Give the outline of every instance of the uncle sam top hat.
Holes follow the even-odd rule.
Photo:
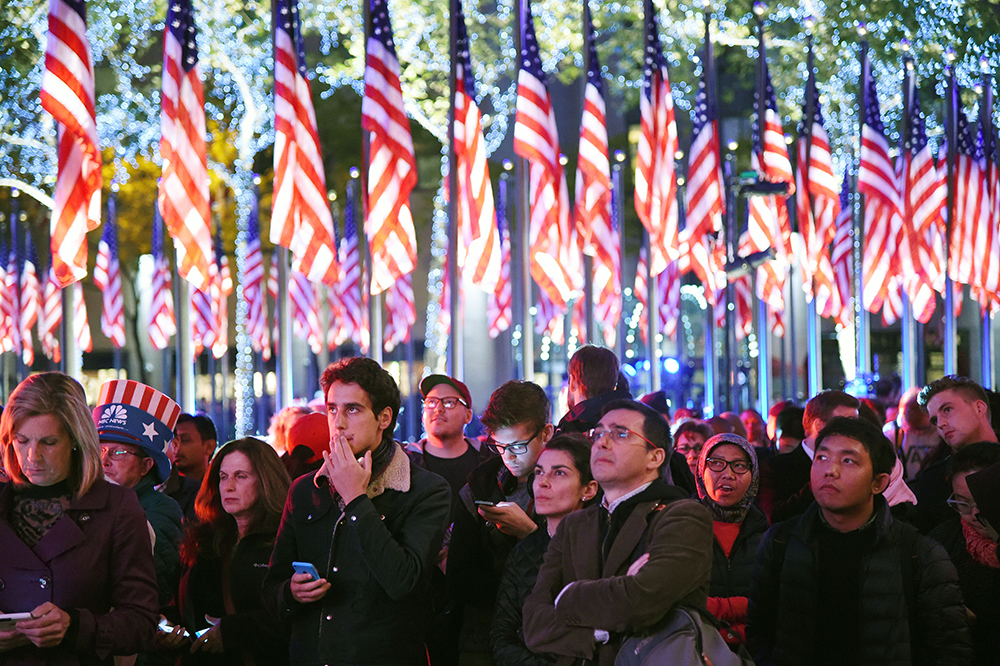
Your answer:
[[[169,477],[171,465],[164,451],[173,436],[173,431],[181,411],[179,404],[159,391],[133,380],[111,380],[102,385],[97,406],[93,409],[93,416],[98,432],[100,441],[131,444],[139,447],[154,460],[159,484]]]

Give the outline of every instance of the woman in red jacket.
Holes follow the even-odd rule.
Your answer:
[[[0,488],[0,613],[30,613],[30,619],[18,622],[13,630],[0,632],[0,664],[112,664],[114,655],[137,654],[150,644],[155,631],[158,601],[152,546],[145,517],[134,491],[104,481],[98,435],[82,386],[66,374],[50,372],[30,376],[13,391],[0,419],[0,441],[5,469],[11,481]]]

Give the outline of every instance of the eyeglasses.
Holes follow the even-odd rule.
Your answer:
[[[507,444],[500,444],[491,436],[486,441],[487,446],[494,452],[500,454],[509,453],[512,455],[521,455],[527,452],[529,444],[544,430],[545,426],[543,426],[530,437],[524,440],[512,442]]]
[[[687,444],[683,444],[678,446],[674,449],[679,453],[686,456],[691,453],[699,454],[703,448],[703,444],[697,444],[691,445]]]
[[[423,406],[424,410],[429,411],[435,410],[439,405],[443,406],[445,410],[452,410],[460,404],[465,407],[468,408],[466,401],[460,398],[450,397],[440,398],[433,397],[424,399]]]
[[[963,500],[956,499],[953,493],[945,502],[955,511],[962,515],[969,515],[973,513],[973,511],[977,509],[977,505]]]
[[[626,427],[615,425],[606,429],[601,427],[594,428],[588,434],[592,442],[596,444],[606,437],[610,437],[611,441],[615,443],[623,443],[628,439],[629,435],[633,435],[641,439],[649,446],[655,448],[659,448],[652,442],[642,435]]]
[[[712,471],[717,472],[723,472],[727,466],[736,474],[744,474],[751,470],[752,467],[750,462],[742,460],[736,460],[730,461],[720,458],[711,458],[706,458],[706,467]]]
[[[108,446],[101,446],[101,457],[110,456],[112,459],[119,460],[123,459],[126,455],[134,455],[138,457],[139,454],[123,449],[118,449]]]

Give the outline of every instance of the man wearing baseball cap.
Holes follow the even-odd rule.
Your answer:
[[[461,501],[459,492],[466,483],[469,475],[479,464],[494,455],[478,441],[465,436],[464,429],[471,421],[473,415],[471,395],[467,386],[455,378],[441,374],[432,374],[421,380],[420,389],[423,398],[422,421],[426,438],[407,446],[407,453],[413,463],[443,477],[452,488],[452,503],[448,529],[439,559],[441,567],[432,572],[432,583],[439,598],[446,599],[444,607],[434,618],[427,640],[432,664],[453,664],[458,662],[458,638],[460,627],[460,618],[452,601],[448,599],[443,569],[447,561],[452,521]]]
[[[171,466],[164,450],[173,436],[173,428],[181,410],[177,403],[159,391],[133,380],[112,380],[102,385],[97,406],[93,410],[93,417],[98,430],[104,473],[108,480],[121,486],[134,489],[155,535],[154,558],[161,607],[169,603],[179,580],[179,546],[182,533],[183,514],[179,505],[174,499],[156,490],[155,486],[168,478]]]

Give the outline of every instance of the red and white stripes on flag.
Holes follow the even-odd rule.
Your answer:
[[[405,110],[399,77],[400,65],[395,51],[386,0],[370,0],[373,32],[367,41],[364,97],[362,101],[362,128],[371,133],[370,156],[367,173],[368,204],[366,208],[365,230],[372,257],[371,294],[377,294],[386,290],[398,279],[414,270],[417,254],[415,234],[408,196],[417,182],[416,164],[409,122]]]
[[[864,214],[863,295],[863,305],[868,312],[878,313],[889,294],[891,277],[899,273],[896,255],[900,226],[896,170],[889,156],[889,147],[880,113],[875,82],[868,56],[867,45],[863,45],[862,86],[865,93],[865,106],[862,110],[863,118],[858,182],[859,193],[865,196]]]
[[[581,277],[571,272],[572,232],[569,222],[569,203],[564,171],[561,164],[556,123],[537,44],[529,0],[521,0],[521,65],[519,70],[514,137],[514,152],[529,161],[529,200],[530,274],[555,307],[565,311]]]
[[[247,244],[245,252],[245,259],[243,293],[248,306],[246,328],[253,350],[258,353],[270,355],[270,337],[267,322],[267,305],[265,293],[265,275],[260,237],[258,210],[259,202],[259,195],[255,186],[247,229]]]
[[[105,224],[99,246],[94,272],[94,283],[102,293],[102,303],[101,328],[104,335],[108,337],[114,347],[120,348],[124,347],[125,339],[123,302],[120,267],[118,256],[117,237],[117,224],[114,197],[108,201],[108,219]]]
[[[335,286],[338,278],[337,249],[334,244],[333,222],[327,199],[325,176],[305,59],[304,42],[301,33],[297,0],[276,0],[274,15],[275,115],[274,186],[270,234],[271,243],[289,248],[293,257],[293,267],[313,281]]]
[[[74,311],[74,335],[78,350],[90,353],[93,349],[92,340],[85,299],[83,293],[82,282],[78,281],[71,285]]]
[[[496,226],[493,193],[487,161],[481,113],[476,102],[474,77],[469,50],[469,44],[461,0],[456,0],[457,12],[455,17],[457,32],[456,51],[458,55],[456,66],[457,77],[455,95],[454,148],[457,176],[456,206],[460,242],[458,246],[458,263],[465,278],[484,291],[491,292],[500,278],[500,241]]]
[[[51,220],[51,254],[56,276],[62,287],[79,280],[87,274],[87,232],[99,226],[102,180],[102,162],[96,127],[94,73],[87,34],[85,0],[50,0],[45,65],[41,88],[42,107],[52,115],[57,125],[58,169]]]
[[[678,205],[675,160],[679,147],[674,108],[667,65],[659,40],[658,20],[652,0],[645,0],[646,40],[644,66],[644,82],[640,101],[641,133],[638,143],[635,178],[635,208],[650,238],[652,275],[656,275],[665,270],[669,262],[679,257]]]
[[[266,284],[267,296],[272,300],[274,314],[273,321],[273,329],[271,325],[271,320],[266,319],[265,324],[269,332],[274,349],[278,349],[280,340],[279,333],[278,310],[279,286],[278,282],[279,264],[279,255],[276,249],[272,254],[269,268],[267,272]],[[264,360],[270,360],[271,356],[271,348],[265,348],[263,354]]]
[[[398,345],[407,342],[411,335],[411,328],[416,321],[416,313],[412,283],[412,273],[407,273],[391,285],[385,294],[386,320],[384,335],[384,346],[386,351],[391,351]]]
[[[176,321],[174,311],[172,288],[172,276],[168,261],[164,252],[162,222],[157,204],[154,217],[151,247],[154,261],[151,288],[151,297],[149,313],[149,339],[154,349],[163,350],[167,348],[170,339],[176,332]]]
[[[34,247],[29,233],[26,239],[26,248],[21,260],[20,297],[20,335],[22,346],[22,359],[25,365],[29,367],[34,364],[34,338],[32,330],[36,325],[41,311],[41,291],[34,256]]]
[[[12,294],[7,281],[8,266],[3,259],[9,256],[5,248],[0,244],[0,353],[13,351],[13,342],[14,336],[13,329],[16,325],[16,316],[17,310],[14,300],[16,292]]]
[[[20,271],[16,247],[16,240],[12,237],[12,246],[8,255],[4,284],[5,290],[4,307],[9,316],[10,325],[2,342],[4,351],[11,351],[18,355],[22,353],[21,318],[20,291]]]
[[[42,309],[38,324],[38,330],[44,354],[55,363],[59,363],[61,359],[61,347],[59,339],[59,328],[62,321],[62,289],[58,284],[51,265],[43,281],[42,294]]]
[[[178,274],[191,283],[194,289],[205,290],[209,288],[212,258],[204,101],[196,41],[196,31],[191,0],[170,0],[164,32],[164,60],[162,78],[161,115],[161,141],[160,148],[163,165],[158,198],[161,214],[171,236],[177,240],[176,249]]]
[[[194,351],[195,356],[199,355],[206,349],[211,350],[216,340],[218,321],[216,306],[216,300],[212,290],[218,289],[218,265],[214,259],[214,248],[211,252],[208,277],[208,283],[205,289],[191,289],[192,324]]]
[[[506,222],[506,216],[508,197],[508,182],[507,178],[501,178],[498,185],[497,225],[501,246],[501,270],[500,277],[492,293],[488,296],[487,317],[489,336],[494,339],[503,331],[507,330],[510,326],[512,321],[512,291],[510,274],[511,258],[511,250],[509,234]]]
[[[290,272],[291,278],[288,285],[288,296],[291,300],[293,317],[293,331],[296,336],[306,341],[314,354],[319,354],[322,350],[324,338],[321,329],[318,316],[316,299],[313,285],[304,274],[292,268]]]
[[[681,275],[677,262],[673,261],[668,264],[667,268],[655,277],[657,294],[662,299],[658,308],[659,316],[659,330],[665,337],[672,337],[676,334],[680,308],[680,297]],[[648,264],[646,247],[644,243],[640,250],[634,284],[634,293],[638,302],[642,304],[642,309],[638,325],[643,342],[648,342],[648,314],[649,310],[648,287]]]
[[[216,248],[217,280],[212,288],[213,308],[216,314],[215,335],[212,350],[213,356],[218,359],[225,355],[228,349],[228,316],[229,310],[228,306],[229,298],[234,292],[234,287],[229,265],[228,257],[224,252],[220,234],[221,228],[217,228],[216,237]]]
[[[345,206],[344,234],[340,241],[341,278],[339,292],[343,305],[343,327],[345,340],[351,340],[364,351],[368,351],[370,340],[367,313],[367,300],[364,288],[363,263],[361,257],[361,247],[355,220],[356,214],[355,189],[351,183],[347,189],[347,200]]]
[[[853,213],[851,201],[850,178],[849,173],[845,173],[839,197],[840,212],[835,221],[835,230],[831,255],[831,261],[834,278],[835,295],[832,302],[840,309],[835,309],[832,315],[839,325],[845,327],[851,323],[854,315],[853,310]]]
[[[985,167],[985,197],[987,201],[987,215],[984,219],[979,235],[982,251],[976,255],[982,257],[981,272],[981,288],[977,294],[981,309],[984,313],[990,310],[996,312],[1000,307],[1000,170],[997,163],[997,132],[993,120],[993,93],[992,74],[984,74],[984,96],[980,106],[980,139]]]

